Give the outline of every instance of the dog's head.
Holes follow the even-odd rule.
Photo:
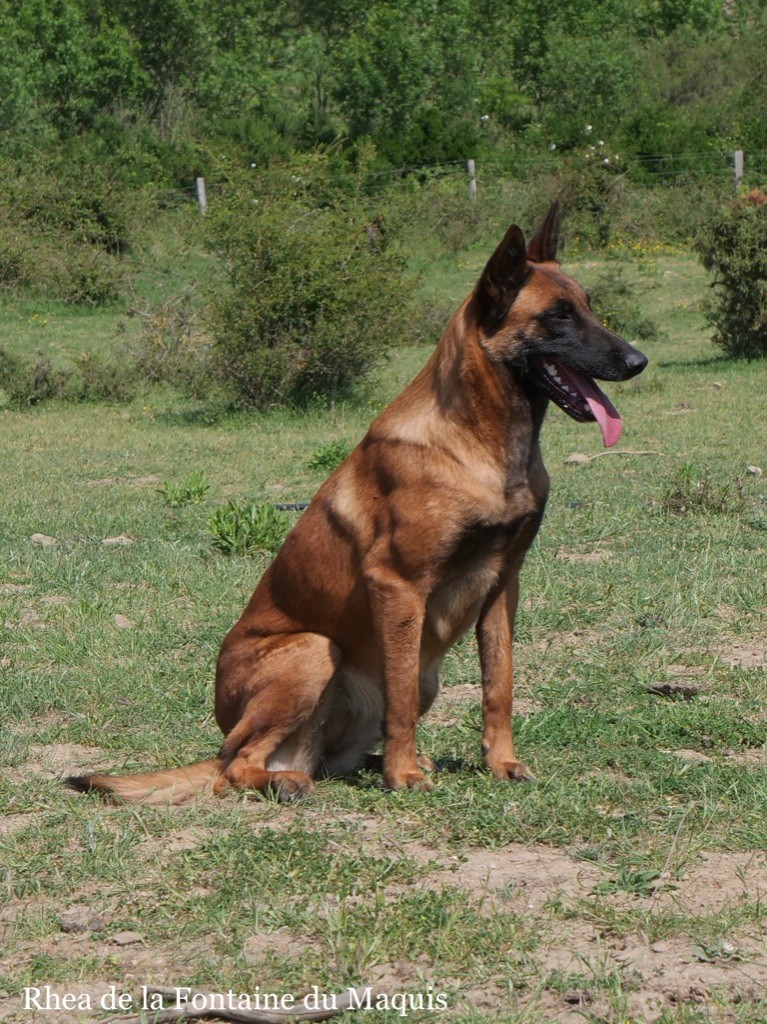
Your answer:
[[[558,203],[554,202],[537,233],[527,247],[521,229],[513,224],[488,262],[476,286],[467,311],[477,327],[479,342],[488,358],[512,371],[526,390],[544,394],[577,421],[597,420],[606,446],[614,445],[620,436],[621,420],[613,405],[593,380],[624,381],[643,371],[648,359],[637,349],[601,324],[591,310],[588,294],[575,281],[561,271],[557,258],[559,231]]]

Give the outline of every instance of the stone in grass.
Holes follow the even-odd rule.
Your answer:
[[[712,758],[705,754],[691,749],[684,748],[673,751],[674,755],[684,761],[691,763],[707,763],[712,761]]]
[[[132,629],[134,625],[133,621],[121,614],[114,615],[115,626],[120,629],[127,630]]]
[[[134,543],[133,539],[129,536],[125,534],[104,538],[101,543],[106,546],[127,546]]]
[[[89,931],[98,931],[103,929],[105,922],[101,917],[86,908],[72,908],[62,912],[58,918],[59,929],[66,933],[77,933]]]
[[[30,541],[34,544],[45,547],[50,547],[55,546],[57,542],[56,539],[50,536],[39,533],[36,533],[30,536]]]
[[[114,944],[121,946],[125,946],[143,942],[143,938],[138,932],[132,931],[123,931],[111,936],[110,941]]]
[[[575,452],[564,459],[564,464],[579,465],[585,465],[592,461],[590,457],[582,453]]]
[[[746,470],[747,474],[752,476],[761,477],[763,474],[763,470],[760,466],[754,465],[749,465]]]

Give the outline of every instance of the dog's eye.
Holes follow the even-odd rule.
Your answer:
[[[560,310],[554,313],[554,318],[559,321],[569,321],[571,318],[571,313],[567,310]]]

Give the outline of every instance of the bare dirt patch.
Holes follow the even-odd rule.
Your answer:
[[[196,826],[189,827],[166,833],[161,836],[146,839],[142,845],[142,854],[149,859],[163,861],[180,852],[196,849],[212,835],[212,831],[207,828]]]
[[[0,837],[9,835],[26,827],[34,823],[36,815],[29,813],[19,813],[17,814],[11,814],[0,818]]]
[[[476,899],[485,901],[492,897],[498,898],[497,906],[517,905],[524,910],[540,910],[548,900],[561,897],[574,898],[587,896],[604,877],[604,871],[596,865],[577,860],[561,850],[541,845],[530,846],[512,844],[496,851],[478,850],[462,855],[436,858],[435,864],[446,872],[439,877],[443,883],[456,886]]]
[[[598,563],[605,562],[613,558],[613,552],[603,548],[599,549],[586,551],[570,551],[561,549],[556,552],[556,559],[562,561],[572,563]]]
[[[261,963],[270,955],[300,959],[302,955],[312,944],[311,940],[294,935],[286,929],[280,929],[270,932],[259,932],[248,937],[245,941],[243,947],[243,955],[248,964],[253,965]]]
[[[751,669],[758,668],[767,668],[767,637],[760,636],[750,639],[743,639],[735,638],[726,643],[714,648],[714,652],[721,661],[733,668]]]
[[[441,689],[425,720],[427,724],[437,724],[443,726],[449,726],[455,724],[468,709],[474,707],[481,708],[482,698],[482,689],[480,683],[461,683]],[[515,715],[526,716],[541,709],[541,704],[527,697],[514,695],[513,711]]]
[[[731,998],[760,999],[767,995],[767,947],[758,925],[747,926],[704,949],[685,933],[651,944],[643,933],[619,935],[603,924],[604,913],[588,914],[588,905],[659,912],[669,910],[699,918],[725,910],[763,901],[767,887],[767,853],[702,852],[681,879],[649,898],[619,892],[595,894],[596,887],[608,876],[604,868],[578,860],[565,851],[540,845],[527,846],[513,844],[496,851],[472,851],[463,856],[428,858],[428,852],[407,844],[404,852],[427,865],[427,876],[420,885],[456,885],[490,911],[511,910],[523,916],[532,912],[540,935],[536,958],[539,978],[573,975],[574,985],[560,994],[548,990],[521,994],[519,1004],[555,1012],[557,1022],[582,1019],[582,1010],[609,1015],[605,978],[620,978],[631,1018],[650,1022],[660,1018],[665,1008],[682,1003],[712,1004],[715,992],[727,992]],[[553,913],[555,905],[567,913]]]
[[[728,761],[749,768],[763,768],[767,767],[767,747],[748,748],[741,751],[737,751],[729,748],[722,752]]]
[[[81,771],[98,769],[105,754],[101,749],[73,743],[62,743],[47,745],[31,745],[29,751],[29,758],[22,768],[24,773],[40,774],[58,778]]]

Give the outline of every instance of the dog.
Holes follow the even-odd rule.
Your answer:
[[[550,400],[577,421],[597,421],[606,447],[619,440],[620,415],[593,380],[626,381],[645,369],[647,357],[596,320],[585,291],[561,270],[557,258],[559,215],[556,201],[528,246],[519,227],[512,224],[417,378],[380,414],[358,446],[322,486],[261,579],[244,612],[224,640],[216,669],[215,714],[225,738],[217,758],[179,769],[132,776],[87,775],[67,779],[69,786],[130,802],[179,803],[204,791],[253,790],[288,800],[313,793],[318,774],[343,775],[359,767],[383,739],[382,778],[390,789],[432,789],[427,773],[435,766],[416,750],[416,723],[437,697],[439,667],[447,651],[474,626],[481,664],[484,764],[497,780],[532,780],[532,771],[517,758],[512,735],[512,644],[521,566],[541,523],[550,486],[539,448],[539,433]]]

